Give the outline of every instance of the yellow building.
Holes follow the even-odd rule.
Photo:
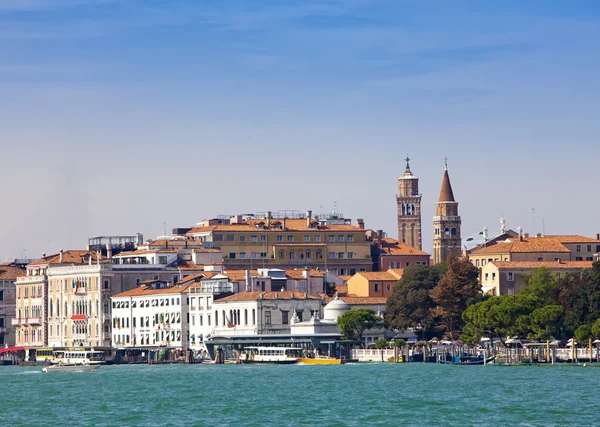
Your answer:
[[[332,215],[325,218],[315,218],[309,210],[305,216],[293,215],[272,215],[270,211],[263,215],[248,217],[236,216],[229,218],[220,218],[203,221],[200,225],[187,229],[177,229],[173,232],[185,233],[190,238],[200,239],[206,247],[220,248],[223,254],[226,269],[278,268],[286,270],[305,267],[327,270],[339,275],[354,274],[360,271],[371,271],[373,264],[371,256],[370,242],[366,239],[363,222],[359,221],[360,226],[351,225],[350,221],[338,215]]]

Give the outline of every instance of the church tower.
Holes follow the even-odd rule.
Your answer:
[[[398,228],[398,241],[415,248],[422,249],[421,234],[421,196],[419,193],[418,184],[419,178],[413,175],[410,169],[409,159],[407,155],[406,162],[406,169],[404,173],[398,180],[397,208]]]
[[[445,262],[453,255],[457,257],[461,255],[461,218],[458,214],[458,204],[455,200],[448,172],[446,159],[445,170],[440,193],[436,208],[436,215],[433,219],[434,232],[433,245],[433,256],[435,264]]]

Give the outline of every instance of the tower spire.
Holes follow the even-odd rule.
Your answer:
[[[411,172],[410,169],[410,165],[409,163],[411,159],[409,158],[408,153],[406,158],[406,160],[405,158],[407,164],[406,168],[406,172]]]
[[[447,167],[446,167],[443,178],[442,185],[439,197],[438,202],[455,202],[452,188],[448,172]]]

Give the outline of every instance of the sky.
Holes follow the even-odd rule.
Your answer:
[[[0,207],[0,261],[40,257],[43,252],[84,248],[89,236],[142,234],[151,239],[175,227],[185,227],[217,215],[296,209],[318,213],[336,210],[351,219],[364,218],[367,228],[382,229],[394,238],[397,234],[396,209],[397,178],[403,173],[407,153],[423,194],[423,249],[430,252],[435,209],[446,157],[465,237],[482,229],[498,230],[502,214],[509,228],[549,234],[580,234],[590,236],[600,233],[600,200],[597,196],[599,158],[600,54],[600,4],[596,1],[551,1],[252,0],[177,1],[137,0],[0,0],[0,177],[2,195]]]

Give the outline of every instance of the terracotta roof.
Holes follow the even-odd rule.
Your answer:
[[[477,249],[472,251],[470,255],[491,254],[518,253],[535,253],[539,252],[562,253],[570,253],[570,250],[558,241],[553,239],[539,238],[524,238],[523,241],[516,238]]]
[[[267,292],[253,292],[245,291],[218,300],[213,303],[220,303],[237,301],[241,301],[270,300],[277,300],[275,299],[286,300],[296,299],[301,300],[320,300],[320,297],[306,294],[301,292],[291,291]]]
[[[416,255],[429,256],[429,254],[423,251],[400,242],[394,239],[390,238],[383,238],[379,247],[380,255],[384,256],[393,255]]]
[[[337,285],[336,288],[337,293],[338,291],[339,296],[347,295],[348,291],[348,286],[346,285]]]
[[[222,224],[207,226],[193,226],[186,234],[191,235],[202,232],[229,231],[235,231],[272,232],[281,233],[285,231],[279,228],[273,227],[274,223],[279,223],[283,225],[283,219],[272,219],[270,228],[266,228],[266,219],[250,219],[240,224]],[[286,231],[314,231],[314,232],[331,230],[334,231],[363,231],[357,226],[345,224],[341,225],[319,225],[317,221],[312,221],[313,227],[307,227],[307,223],[306,219],[286,219]],[[264,222],[264,228],[259,228],[257,225]]]
[[[201,287],[201,280],[208,280],[218,275],[222,275],[224,274],[217,271],[207,271],[209,272],[204,272],[193,276],[189,276],[182,279],[178,284],[186,284],[191,283],[190,289],[196,287]]]
[[[545,239],[553,239],[558,241],[562,243],[593,243],[600,244],[600,240],[584,236],[576,235],[547,235],[540,238]],[[535,239],[540,239],[539,237]]]
[[[347,275],[339,275],[341,276],[337,276],[345,282],[346,282],[353,276]]]
[[[225,270],[222,274],[226,276],[230,279],[231,282],[238,282],[245,281],[246,277],[246,270]],[[259,277],[259,275],[258,270],[250,270],[250,276],[253,277]]]
[[[113,296],[112,298],[124,297],[143,296],[149,296],[163,294],[178,294],[184,292],[186,292],[190,285],[175,286],[161,289],[152,289],[148,286],[140,286],[130,290]]]
[[[93,263],[97,261],[97,252],[93,251],[83,250],[66,250],[68,251],[63,251],[62,264],[83,264],[88,263],[88,259],[91,255]],[[47,265],[52,264],[60,264],[60,252],[52,255],[46,256],[29,264],[27,266]]]
[[[439,197],[438,202],[455,202],[452,188],[447,168],[444,173],[441,190]]]
[[[19,277],[26,275],[26,270],[18,267],[12,266],[8,266],[0,265],[0,281],[15,280]]]
[[[338,296],[340,300],[341,300],[350,305],[384,305],[388,302],[386,297],[369,297],[347,296]],[[335,299],[330,297],[331,298],[327,298],[327,303]]]
[[[561,261],[560,263],[557,261],[493,261],[489,263],[500,269],[536,269],[541,267],[545,267],[552,270],[559,269],[588,269],[592,267],[593,261]]]
[[[304,270],[286,270],[286,275],[288,279],[299,280],[305,279],[304,274]],[[322,271],[316,270],[310,270],[310,277],[314,277],[321,278],[325,277],[325,275]]]
[[[386,271],[387,272],[360,272],[356,273],[356,275],[360,275],[368,280],[379,280],[377,281],[386,280],[391,280],[395,281],[398,279],[395,276]]]
[[[398,279],[399,279],[402,277],[403,273],[403,269],[388,269],[387,272],[389,273]]]
[[[179,270],[184,271],[202,271],[204,270],[204,266],[195,264],[194,262],[190,260],[186,260],[178,259],[177,266]]]

